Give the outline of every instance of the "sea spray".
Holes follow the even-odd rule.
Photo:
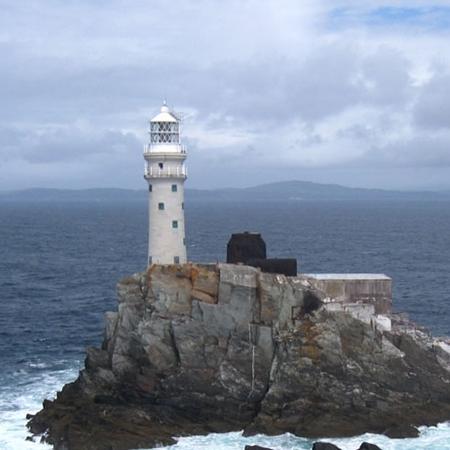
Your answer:
[[[79,363],[73,362],[60,361],[54,366],[49,366],[44,363],[30,363],[10,374],[6,374],[1,378],[0,395],[0,450],[49,450],[51,446],[39,443],[39,439],[35,442],[25,440],[29,435],[26,425],[26,415],[38,411],[42,406],[42,400],[46,398],[53,398],[63,385],[75,379],[79,369]],[[55,370],[54,367],[66,364],[67,368]]]

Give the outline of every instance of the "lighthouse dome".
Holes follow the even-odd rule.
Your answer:
[[[149,121],[151,122],[178,122],[178,120],[172,112],[171,112],[169,107],[164,103],[161,107],[160,112],[154,117]]]

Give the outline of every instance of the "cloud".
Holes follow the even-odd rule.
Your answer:
[[[107,160],[124,154],[129,155],[130,151],[142,148],[139,142],[132,133],[124,133],[113,130],[100,132],[73,123],[73,126],[51,127],[31,132],[27,130],[14,128],[6,128],[0,129],[0,134],[2,138],[0,150],[0,156],[2,160],[21,159],[30,163],[47,163],[65,161],[76,161],[87,159],[93,155],[104,156]]]
[[[191,184],[207,186],[224,185],[242,178],[244,185],[260,181],[262,175],[279,180],[296,170],[304,177],[322,170],[332,182],[345,182],[346,172],[379,169],[378,182],[382,188],[393,181],[384,175],[387,167],[404,168],[450,168],[447,145],[449,122],[450,53],[448,49],[450,7],[443,1],[398,0],[393,8],[392,2],[372,0],[296,1],[257,0],[220,2],[215,0],[179,1],[175,7],[161,0],[127,2],[123,0],[64,2],[57,0],[21,2],[3,0],[0,21],[0,58],[5,62],[0,73],[0,189],[19,185],[104,185],[143,187],[141,149],[147,138],[147,120],[155,113],[163,97],[188,114],[184,124],[185,139],[190,145]],[[22,165],[28,177],[12,182],[11,174]],[[111,177],[111,173],[120,173],[122,177]]]
[[[423,86],[414,106],[414,113],[415,123],[419,126],[425,127],[430,129],[437,128],[437,129],[444,128],[450,130],[450,73],[439,73],[433,77],[430,81]]]

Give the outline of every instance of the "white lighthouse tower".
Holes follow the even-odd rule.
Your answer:
[[[184,211],[184,182],[187,176],[187,172],[184,163],[187,155],[185,147],[181,145],[180,134],[180,120],[169,108],[164,101],[159,114],[150,120],[150,142],[144,149],[145,167],[144,178],[148,181],[149,193],[149,233],[148,264],[177,264],[186,262],[185,228]]]

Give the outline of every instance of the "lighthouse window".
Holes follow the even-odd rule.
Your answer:
[[[149,192],[152,192],[152,184],[149,184]]]
[[[172,228],[178,228],[178,222],[179,221],[176,220],[172,221]]]
[[[160,210],[164,210],[165,208],[165,207],[164,203],[158,203],[158,209]]]
[[[161,162],[159,163],[158,164],[159,168],[162,169],[163,169],[163,163]]]
[[[171,186],[172,192],[177,192],[177,185],[176,184],[172,184],[172,188]]]
[[[175,264],[179,264],[180,263],[180,259],[179,256],[174,256],[174,262]]]
[[[184,202],[182,202],[182,208],[184,211]]]

